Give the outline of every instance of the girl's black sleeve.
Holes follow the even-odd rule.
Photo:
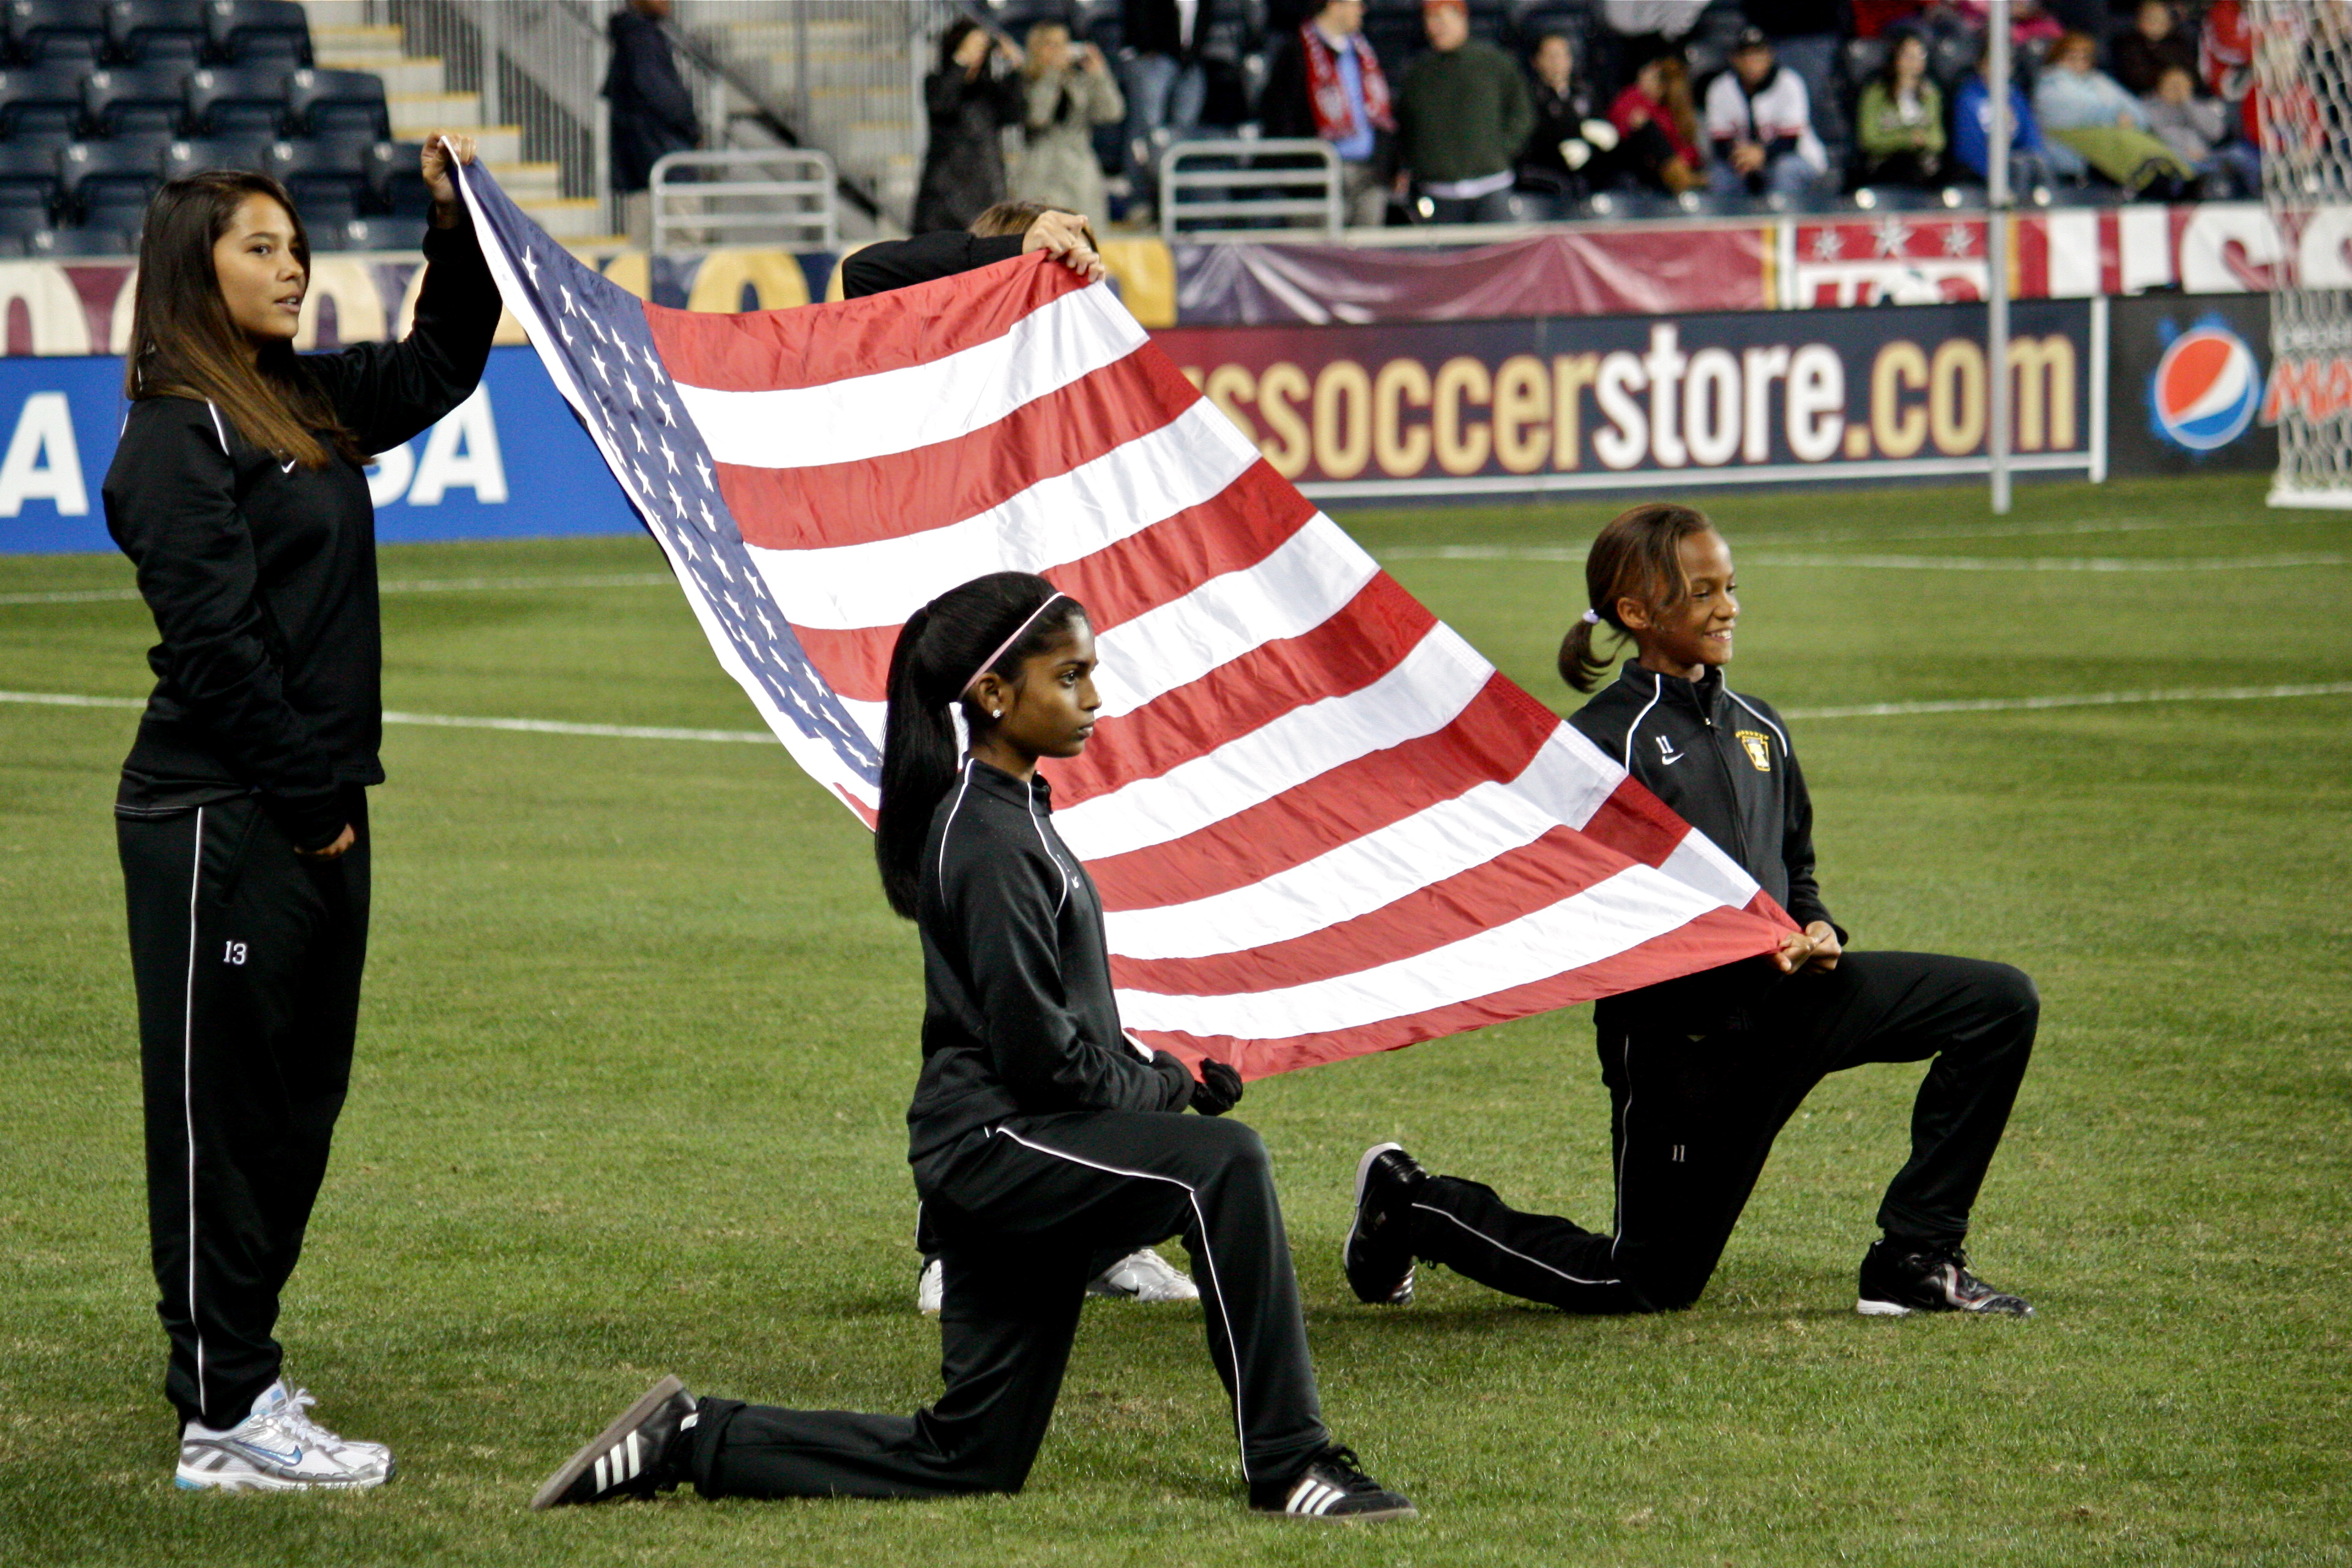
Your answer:
[[[479,248],[469,216],[461,212],[457,224],[447,229],[428,227],[423,245],[426,268],[410,333],[397,343],[364,343],[336,353],[304,356],[301,361],[366,453],[380,453],[400,444],[435,423],[472,394],[483,373],[501,308],[500,298]]]
[[[257,590],[257,566],[249,525],[236,499],[235,470],[225,424],[206,403],[184,398],[152,398],[132,404],[103,492],[109,531],[135,565],[139,589],[152,614],[161,640],[150,658],[234,772],[259,791],[263,806],[301,849],[320,849],[331,842],[345,825],[331,760],[317,745],[308,724],[289,703]]]
[[[942,230],[901,240],[877,242],[852,254],[841,264],[844,298],[855,298],[926,282],[989,266],[1021,255],[1025,235],[978,237],[960,230]]]
[[[1190,1103],[1192,1079],[1180,1061],[1164,1051],[1147,1061],[1122,1039],[1096,1040],[1070,1004],[1065,988],[1056,928],[1056,910],[1066,894],[1055,872],[1034,856],[998,852],[969,860],[950,894],[953,915],[964,934],[972,983],[986,1025],[986,1040],[995,1071],[1028,1113],[1093,1110],[1181,1111]]]
[[[1790,883],[1786,910],[1801,927],[1817,921],[1831,924],[1838,932],[1841,943],[1846,939],[1843,927],[1837,927],[1820,894],[1815,870],[1815,856],[1811,839],[1812,811],[1809,792],[1800,766],[1791,749],[1786,751],[1787,778],[1782,855]]]

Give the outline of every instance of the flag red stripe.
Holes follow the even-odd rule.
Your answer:
[[[1108,909],[1143,908],[1196,900],[1242,886],[1290,868],[1491,779],[1515,778],[1532,759],[1549,730],[1531,735],[1516,706],[1504,700],[1508,680],[1496,674],[1452,722],[1430,734],[1352,759],[1294,788],[1179,839],[1087,862]],[[1047,765],[1057,784],[1065,764]]]
[[[1076,274],[1041,256],[1030,255],[968,273],[880,295],[808,308],[726,314],[645,306],[649,329],[673,381],[719,391],[757,392],[803,388],[925,364],[1001,338],[1037,308],[1086,287]]]
[[[1532,841],[1437,883],[1422,887],[1377,910],[1296,937],[1240,951],[1192,957],[1146,960],[1112,956],[1114,981],[1122,988],[1173,995],[1220,995],[1278,989],[1349,974],[1432,951],[1557,904],[1626,869],[1629,862],[1563,826]]]
[[[1280,547],[1316,514],[1311,504],[1261,459],[1218,496],[1079,559],[1047,569],[1044,575],[1086,606],[1097,632],[1106,631],[1190,592],[1213,578],[1255,566]],[[852,700],[885,701],[889,656],[899,629],[894,625],[843,630],[793,626],[805,654],[839,694]]]
[[[832,549],[911,535],[984,514],[1046,478],[1063,475],[1165,426],[1201,396],[1164,355],[1137,352],[1028,402],[993,423],[955,439],[882,456],[815,467],[778,469],[719,464],[718,485],[748,544],[776,549]]]
[[[1182,686],[1161,694],[1135,713],[1099,720],[1085,753],[1057,770],[1056,789],[1066,804],[1074,804],[1139,779],[1158,777],[1307,705],[1360,691],[1384,677],[1437,624],[1434,615],[1384,574],[1376,574],[1350,601],[1321,623],[1297,637],[1268,641]]]
[[[1674,976],[1714,967],[1772,950],[1777,936],[1744,913],[1718,906],[1681,927],[1611,957],[1545,979],[1442,1008],[1331,1032],[1265,1040],[1136,1030],[1138,1038],[1194,1063],[1208,1056],[1226,1061],[1250,1080],[1380,1051],[1386,1051],[1629,990]]]

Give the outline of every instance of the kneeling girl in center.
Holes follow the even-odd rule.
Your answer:
[[[1074,1337],[1092,1257],[1108,1245],[1139,1246],[1181,1232],[1200,1284],[1210,1356],[1230,1396],[1252,1508],[1330,1519],[1408,1516],[1412,1505],[1370,1478],[1322,1427],[1294,1271],[1265,1145],[1253,1130],[1221,1117],[1243,1094],[1231,1066],[1210,1060],[1198,1081],[1178,1058],[1129,1043],[1115,1006],[1099,895],[1054,828],[1039,759],[1078,757],[1094,729],[1096,645],[1083,607],[1039,576],[1002,571],[944,593],[908,619],[892,653],[877,849],[886,896],[920,929],[926,988],[922,1067],[908,1115],[913,1175],[943,1245],[943,1396],[913,1417],[793,1410],[690,1396],[667,1377],[556,1471],[533,1500],[538,1508],[649,1495],[689,1480],[706,1496],[921,1498],[1021,1490],[1046,1430]],[[955,716],[959,708],[971,743],[959,757]]]

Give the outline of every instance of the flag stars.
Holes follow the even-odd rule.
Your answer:
[[[650,455],[650,449],[642,427],[632,422],[629,428],[639,453]]]
[[[539,268],[531,252],[528,247],[522,251],[521,263],[534,287],[537,284]]]
[[[712,487],[712,472],[702,454],[697,453],[695,459],[695,467],[703,486],[707,488]]]
[[[665,440],[659,443],[660,450],[669,474],[677,475],[680,472],[675,453],[667,442]]]
[[[663,423],[676,425],[669,403],[658,395],[655,393],[654,400]],[[648,370],[652,368],[650,356],[648,361]]]
[[[765,635],[772,639],[776,633],[776,627],[765,612],[754,606],[753,614],[761,625]]]
[[[698,559],[698,555],[690,534],[681,530],[677,536],[677,543],[690,560]]]
[[[714,515],[707,503],[698,503],[698,508],[703,526],[706,531],[716,531]]]
[[[623,375],[623,386],[634,407],[642,409],[644,405],[635,381],[625,371]]]
[[[556,324],[560,337],[568,350],[574,347],[576,340],[568,326],[559,319]]]
[[[610,344],[614,340],[609,337],[593,314],[583,314],[583,318],[601,343]]]
[[[652,487],[643,469],[632,464],[631,471],[635,480],[639,493],[649,497],[654,494]]]
[[[609,386],[611,378],[606,362],[593,348],[589,356],[591,364],[604,382]]]
[[[673,511],[682,517],[687,516],[683,499],[677,486],[673,484],[666,486]]]
[[[567,285],[559,284],[558,287],[562,299],[564,315],[576,317],[579,313],[576,307],[574,297]]]

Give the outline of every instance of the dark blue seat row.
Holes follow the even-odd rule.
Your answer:
[[[319,227],[373,215],[422,217],[431,201],[419,172],[417,144],[358,138],[322,138],[299,141],[227,138],[188,140],[131,136],[106,141],[69,143],[60,147],[22,142],[0,143],[0,212],[37,214],[40,227],[63,220],[91,228],[137,230],[148,202],[163,181],[211,168],[247,169],[271,174],[285,183],[307,225]]]
[[[215,68],[182,65],[89,69],[50,65],[0,69],[0,134],[12,138],[30,130],[103,137],[128,130],[203,136],[236,132],[299,136],[349,131],[386,139],[391,131],[383,80],[373,73],[269,66]]]
[[[0,206],[0,257],[25,256],[44,259],[136,256],[140,236],[135,227],[86,225],[79,228],[51,228],[19,210]],[[417,218],[374,216],[317,223],[306,225],[313,252],[414,251],[420,245],[423,220]]]
[[[9,0],[0,10],[0,47],[16,64],[69,64],[80,69],[100,65],[197,64],[257,65],[274,62],[282,69],[313,63],[307,14],[295,0]]]

